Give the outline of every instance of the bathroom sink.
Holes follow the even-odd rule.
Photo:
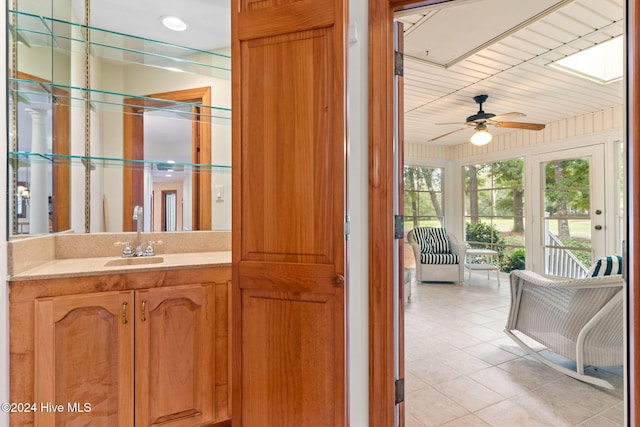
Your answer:
[[[139,257],[119,258],[108,260],[104,265],[108,267],[111,266],[121,266],[138,265],[155,264],[162,263],[165,259],[161,256],[149,256],[147,257]]]

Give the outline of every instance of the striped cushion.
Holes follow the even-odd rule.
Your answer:
[[[426,254],[422,253],[421,256],[421,264],[459,264],[459,259],[458,255],[452,254],[438,254],[430,253]]]
[[[425,254],[431,251],[430,249],[427,237],[427,227],[418,227],[413,230],[414,232],[414,236],[416,241],[419,245],[421,249],[421,254]]]
[[[447,234],[446,229],[442,228],[428,227],[427,230],[428,238],[427,236],[427,241],[429,245],[429,252],[435,254],[448,254],[451,252],[449,246],[449,240]]]
[[[596,261],[592,266],[587,273],[587,277],[599,277],[603,276],[612,275],[622,274],[623,261],[621,256],[607,256]]]

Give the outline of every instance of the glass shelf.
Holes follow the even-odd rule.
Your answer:
[[[231,173],[231,166],[211,164],[198,164],[178,162],[157,161],[147,160],[136,160],[117,158],[69,155],[49,153],[41,153],[22,151],[9,151],[9,164],[15,167],[27,167],[36,164],[42,164],[80,166],[86,169],[87,163],[92,171],[98,167],[114,167],[125,169],[170,172],[192,172]]]
[[[84,52],[85,34],[89,30],[91,52],[94,56],[117,62],[140,64],[172,71],[180,71],[226,79],[231,78],[231,56],[220,53],[196,49],[116,32],[25,12],[9,10],[8,23],[15,28],[17,41],[28,47],[34,46]]]
[[[24,79],[8,78],[9,86],[9,92],[23,102],[30,104],[47,104],[58,103],[65,99],[71,107],[84,108],[86,99],[90,99],[91,109],[109,110],[122,113],[125,106],[135,107],[136,111],[131,114],[140,114],[151,111],[161,111],[167,113],[174,113],[175,117],[180,119],[192,120],[194,115],[191,108],[196,107],[200,108],[199,116],[208,116],[214,124],[230,125],[231,109],[202,104],[167,100],[142,96],[138,96],[108,91],[50,83]]]

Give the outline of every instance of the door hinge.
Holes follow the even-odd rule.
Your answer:
[[[349,240],[350,238],[350,217],[348,214],[345,219],[344,228],[344,232],[346,240]]]
[[[403,239],[404,237],[404,216],[402,215],[395,215],[394,218],[394,238],[397,239]]]
[[[400,379],[395,380],[395,403],[396,405],[400,403],[404,402],[404,378],[400,378]]]
[[[403,76],[403,53],[398,51],[394,51],[394,75],[397,76]]]

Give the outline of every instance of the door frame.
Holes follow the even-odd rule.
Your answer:
[[[192,164],[197,165],[207,165],[211,163],[211,116],[206,110],[211,104],[211,86],[147,95],[141,98],[130,98],[125,100],[125,105],[123,109],[123,158],[133,160],[144,160],[144,125],[143,112],[145,108],[162,108],[167,106],[167,101],[200,104],[192,107]],[[194,166],[192,172],[192,230],[211,230],[212,224],[212,202],[210,168],[201,166]],[[123,168],[123,231],[135,231],[131,213],[135,205],[143,205],[144,193],[144,166]]]
[[[615,235],[615,227],[612,221],[615,217],[614,209],[604,209],[609,204],[605,194],[604,182],[601,178],[605,176],[605,148],[603,144],[597,144],[583,147],[550,152],[532,156],[525,184],[532,207],[527,211],[527,223],[535,226],[530,242],[527,246],[527,253],[531,253],[531,265],[526,268],[545,275],[544,248],[544,204],[545,174],[543,165],[557,160],[565,160],[577,158],[589,158],[590,204],[590,214],[591,226],[598,224],[602,225],[604,230],[595,234],[591,229],[592,259],[595,260],[617,250],[609,243],[612,239],[607,236],[607,229]],[[602,209],[603,213],[598,222],[594,213],[595,209]]]
[[[369,226],[369,417],[371,425],[394,425],[394,358],[393,261],[394,233],[391,219],[393,215],[393,148],[389,141],[393,141],[393,16],[395,11],[462,0],[369,0]],[[627,163],[628,185],[627,194],[632,194],[640,188],[640,65],[640,45],[630,42],[628,46],[627,66],[627,134],[628,148]],[[627,396],[630,422],[640,425],[640,396],[640,376],[640,292],[635,290],[640,280],[640,269],[631,269],[627,267],[629,352],[627,365],[628,385]],[[640,202],[640,197],[628,201],[628,216],[627,235],[629,264],[640,262]],[[640,0],[627,0],[627,16],[628,40],[640,40]]]
[[[395,422],[394,331],[394,248],[395,244],[393,224],[394,206],[394,152],[392,143],[394,130],[393,99],[394,80],[393,29],[394,12],[411,8],[463,0],[369,0],[369,210],[369,399],[369,420],[371,426],[393,426]]]
[[[169,194],[173,194],[175,199],[174,202],[175,205],[173,209],[177,211],[177,189],[171,190],[161,190],[161,231],[167,231],[167,226],[166,222],[167,218],[166,213],[166,209],[167,197]],[[175,220],[174,229],[178,227],[177,215],[174,211]],[[175,229],[171,231],[176,231]]]

